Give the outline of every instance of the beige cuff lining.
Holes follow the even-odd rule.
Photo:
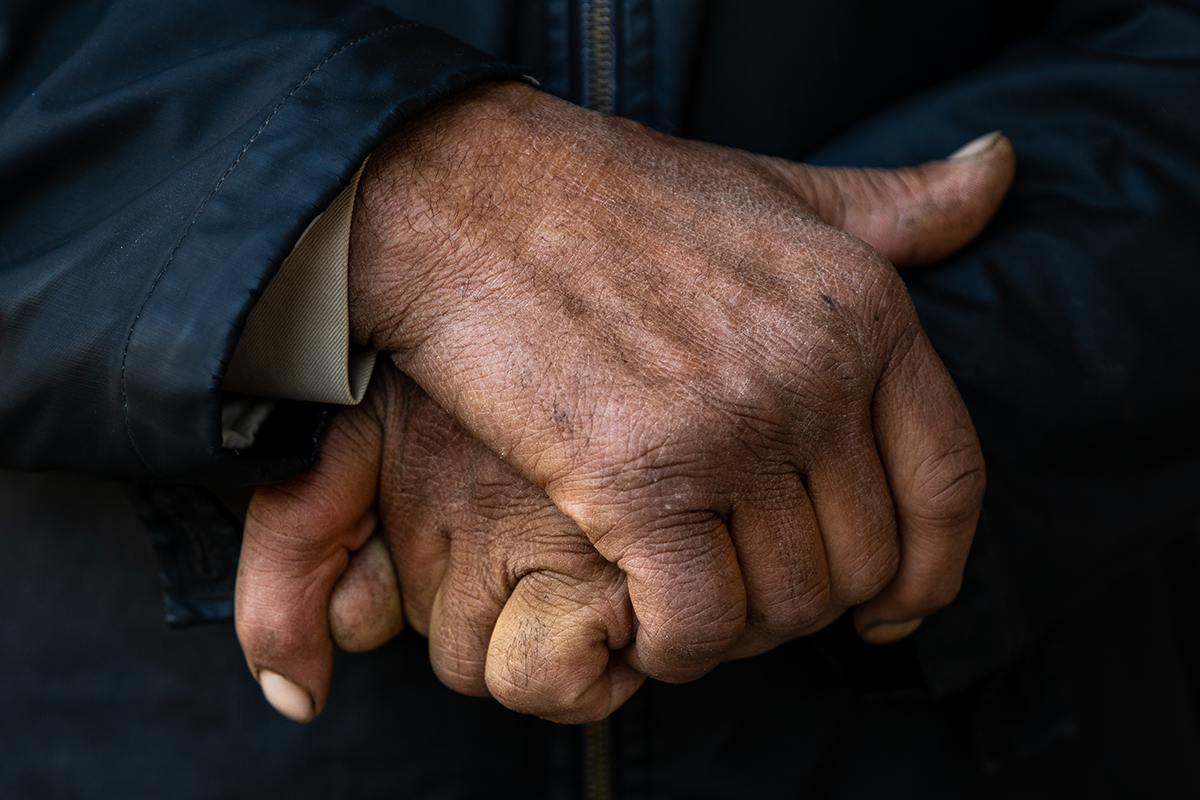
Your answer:
[[[374,368],[376,350],[350,345],[347,279],[350,226],[361,169],[327,209],[310,223],[250,313],[222,384],[222,390],[261,397],[352,405],[361,401]]]

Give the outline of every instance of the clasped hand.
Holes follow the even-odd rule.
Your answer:
[[[1008,141],[994,136],[960,157],[897,171],[819,169],[658,134],[627,121],[590,113],[518,84],[492,84],[460,95],[407,124],[376,153],[362,179],[352,234],[350,287],[353,338],[388,352],[363,406],[340,411],[323,438],[321,463],[300,478],[258,491],[249,516],[238,579],[237,628],[250,665],[274,706],[295,719],[311,719],[327,701],[334,638],[352,650],[376,646],[407,622],[429,638],[432,663],[443,681],[460,692],[491,695],[515,709],[570,723],[601,718],[625,701],[645,679],[691,681],[725,659],[750,656],[823,627],[851,607],[859,633],[876,642],[900,637],[956,595],[981,502],[985,469],[971,422],[892,265],[934,262],[974,238],[995,211],[1013,175]]]

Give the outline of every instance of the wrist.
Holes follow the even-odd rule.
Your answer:
[[[452,296],[478,278],[481,271],[508,257],[507,248],[539,210],[531,187],[556,171],[556,154],[543,147],[545,131],[563,127],[563,115],[594,115],[518,82],[495,82],[472,88],[424,112],[387,139],[373,154],[360,181],[351,230],[348,276],[352,341],[405,356],[439,319],[437,300]],[[518,212],[524,223],[518,228],[512,221]]]

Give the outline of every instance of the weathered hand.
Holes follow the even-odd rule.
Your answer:
[[[472,433],[536,485],[626,574],[638,627],[628,660],[642,673],[671,682],[695,678],[723,658],[752,654],[821,627],[852,605],[865,638],[883,641],[901,635],[956,594],[984,486],[983,463],[967,411],[922,331],[902,283],[880,252],[898,262],[927,263],[964,244],[987,223],[1012,178],[1012,150],[1003,138],[972,157],[893,172],[815,169],[655,134],[627,121],[595,115],[517,84],[484,86],[439,106],[404,128],[375,154],[361,183],[350,250],[353,337],[394,353],[394,361]]]
[[[363,404],[336,414],[322,440],[322,461],[303,477],[257,491],[248,516],[238,579],[237,628],[250,665],[274,706],[294,719],[308,720],[324,706],[328,695],[333,641],[350,650],[365,650],[387,641],[403,624],[395,575],[399,573],[404,613],[412,626],[429,638],[432,665],[445,684],[465,694],[492,695],[514,709],[567,723],[603,718],[632,695],[644,680],[616,651],[632,641],[634,625],[623,573],[597,554],[581,531],[508,464],[471,437],[407,377],[390,365],[381,363]],[[377,524],[386,538],[368,538]]]
[[[260,491],[253,505],[239,581],[239,628],[250,662],[275,705],[294,718],[309,718],[325,703],[331,659],[330,624],[337,642],[348,649],[366,649],[387,640],[403,624],[389,547],[403,578],[406,611],[415,627],[430,636],[433,664],[447,684],[466,693],[492,692],[511,707],[570,722],[604,716],[633,693],[642,678],[609,649],[621,647],[634,632],[621,573],[588,548],[578,530],[545,497],[467,435],[421,393],[393,371],[383,370],[363,408],[341,412],[326,434],[320,465],[298,480]],[[898,258],[919,261],[936,257],[974,234],[994,205],[1012,167],[1006,143],[991,142],[1001,149],[974,160],[896,173],[804,169],[778,162],[764,162],[796,191],[811,197],[825,216],[863,234]],[[377,523],[377,507],[389,540],[367,539]],[[838,200],[848,186],[858,205]],[[756,650],[741,642],[727,656]]]

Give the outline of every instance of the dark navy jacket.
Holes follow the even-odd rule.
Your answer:
[[[865,650],[840,627],[683,687],[648,686],[612,723],[620,796],[853,796],[877,784],[925,797],[1002,791],[1029,776],[1095,780],[1095,796],[1124,796],[1121,780],[1194,781],[1199,745],[1190,693],[1200,650],[1193,591],[1200,506],[1200,317],[1192,308],[1200,286],[1200,2],[1107,0],[1036,3],[947,0],[615,0],[613,111],[680,135],[816,163],[894,166],[943,156],[976,135],[1003,128],[1018,152],[1017,181],[998,218],[978,241],[946,263],[905,275],[925,327],[961,389],[979,430],[990,472],[985,511],[960,598],[897,649]],[[324,409],[297,403],[281,408],[252,450],[220,449],[220,378],[250,307],[307,223],[338,192],[374,145],[418,110],[473,83],[531,72],[550,92],[596,103],[579,0],[514,0],[356,3],[309,0],[3,0],[0,4],[0,465],[16,471],[54,470],[125,482],[165,561],[169,613],[180,623],[227,613],[238,527],[220,488],[282,479],[312,463]],[[88,479],[4,473],[0,481],[2,642],[0,796],[386,796],[575,795],[586,754],[574,732],[451,695],[433,681],[415,638],[343,662],[329,712],[305,730],[274,720],[241,672],[227,626],[169,636],[155,624],[146,538],[132,528],[129,503]]]

